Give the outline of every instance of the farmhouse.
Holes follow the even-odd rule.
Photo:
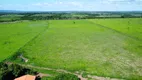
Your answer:
[[[18,78],[14,79],[15,80],[36,80],[36,76],[29,75],[26,75],[22,76]]]

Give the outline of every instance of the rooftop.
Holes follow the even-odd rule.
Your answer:
[[[15,80],[35,80],[36,78],[36,76],[29,75],[25,75],[23,76],[22,76],[18,78],[14,79]]]

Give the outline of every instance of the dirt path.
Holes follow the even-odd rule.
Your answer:
[[[46,68],[48,67],[44,68],[46,67],[41,67],[29,65],[19,64],[17,64],[24,67],[28,67],[37,69],[48,70],[54,71],[60,73],[65,73],[72,74],[78,76],[79,79],[80,77],[80,80],[89,80],[87,78],[83,78],[82,75],[75,73],[73,73],[69,71],[61,69],[56,69]],[[46,74],[40,74],[41,76],[45,76]],[[47,75],[47,76],[48,76],[49,75]]]
[[[37,76],[42,78],[43,77],[48,77],[52,75],[49,74],[40,73],[35,76]]]
[[[87,75],[87,78],[85,78],[82,76],[82,72],[81,74],[79,73],[74,73],[66,70],[60,69],[54,69],[46,67],[42,67],[30,65],[20,64],[18,64],[18,65],[29,68],[33,68],[37,69],[48,70],[54,71],[60,73],[65,73],[72,74],[78,76],[79,79],[80,77],[80,80],[89,80],[87,79],[96,80],[124,80],[122,79],[112,78],[106,77],[102,77],[91,75]],[[38,75],[43,76],[50,76],[52,75],[46,74],[42,74],[42,73]],[[11,62],[10,61],[10,63],[11,63]]]

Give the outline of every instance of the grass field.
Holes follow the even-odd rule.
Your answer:
[[[14,54],[15,54],[15,53],[18,49],[24,45],[38,34],[42,31],[47,28],[47,23],[45,22],[40,21],[40,24],[39,24],[36,22],[25,22],[27,21],[23,22],[9,23],[0,23],[0,55],[1,53],[0,57],[0,61],[1,61],[9,57]]]
[[[19,50],[24,52],[24,57],[28,58],[29,60],[28,64],[35,66],[39,66],[52,68],[57,69],[63,69],[74,72],[78,71],[79,72],[83,72],[83,76],[90,75],[94,75],[106,77],[110,77],[124,79],[138,80],[142,79],[142,44],[141,40],[142,38],[141,34],[142,28],[141,23],[142,19],[107,19],[103,20],[101,19],[97,20],[55,20],[49,21],[49,28],[43,32],[39,36],[34,39],[30,38],[32,37],[37,34],[33,34],[25,36],[24,39],[29,38],[33,40],[28,43]],[[39,32],[43,29],[41,23],[42,22],[34,22],[34,24],[39,24],[37,25],[42,27],[37,27],[33,32]],[[22,63],[20,59],[16,59],[15,62],[20,63]],[[17,50],[14,46],[9,46],[12,47],[13,52]],[[20,36],[20,40],[15,40],[18,42],[23,39]],[[45,24],[48,21],[44,21]],[[128,24],[128,21],[130,21],[130,24]],[[130,27],[128,31],[128,29],[129,25]],[[23,42],[28,42],[26,41],[28,40],[24,41]],[[24,24],[23,22],[22,25]],[[19,24],[14,24],[17,25]],[[9,52],[4,52],[7,53]]]
[[[134,38],[136,38],[142,40],[142,19],[140,18],[131,19],[133,18],[128,18],[126,19],[112,19],[114,20],[110,19],[105,19],[91,20],[94,22],[98,24],[101,24],[102,25],[110,28],[120,32],[130,36]]]

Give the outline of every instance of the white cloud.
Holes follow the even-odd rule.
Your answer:
[[[75,0],[77,1],[73,0],[75,1],[67,0],[68,1],[58,0],[57,2],[57,0],[53,2],[48,1],[44,2],[40,2],[25,4],[9,4],[3,5],[1,6],[0,4],[0,8],[8,9],[12,8],[10,9],[26,10],[52,10],[50,11],[55,10],[132,10],[130,9],[137,10],[142,10],[142,9],[139,8],[142,7],[142,0],[101,0],[83,1],[85,0],[80,1],[80,0],[79,1]]]
[[[87,2],[83,1],[64,1],[58,0],[60,1],[50,2],[41,2],[32,4],[32,7],[38,8],[46,10],[46,9],[49,10],[49,9],[56,10],[96,10],[94,9],[99,10],[115,10],[119,9],[122,10],[120,9],[124,10],[126,6],[129,10],[128,6],[133,5],[133,6],[140,5],[142,4],[142,2],[141,4],[142,0],[92,0],[92,2],[86,1]],[[138,7],[137,9],[139,9]]]
[[[32,5],[32,6],[45,7],[52,6],[52,4],[48,3],[35,3],[33,4]]]
[[[142,3],[142,0],[100,0],[99,2],[106,4],[133,4]]]
[[[68,2],[68,4],[75,6],[77,6],[82,7],[83,5],[83,3],[77,2]]]
[[[83,4],[85,3],[73,1],[71,2],[63,1],[65,2],[58,1],[60,2],[56,2],[52,3],[54,2],[50,3],[42,2],[44,3],[36,3],[32,4],[32,6],[45,7],[51,7],[51,6],[55,7],[56,6],[65,7],[69,6],[74,7],[83,7]]]
[[[121,4],[119,3],[123,4],[121,3],[127,3],[131,1],[128,0],[100,0],[103,2],[101,3],[113,4]]]

